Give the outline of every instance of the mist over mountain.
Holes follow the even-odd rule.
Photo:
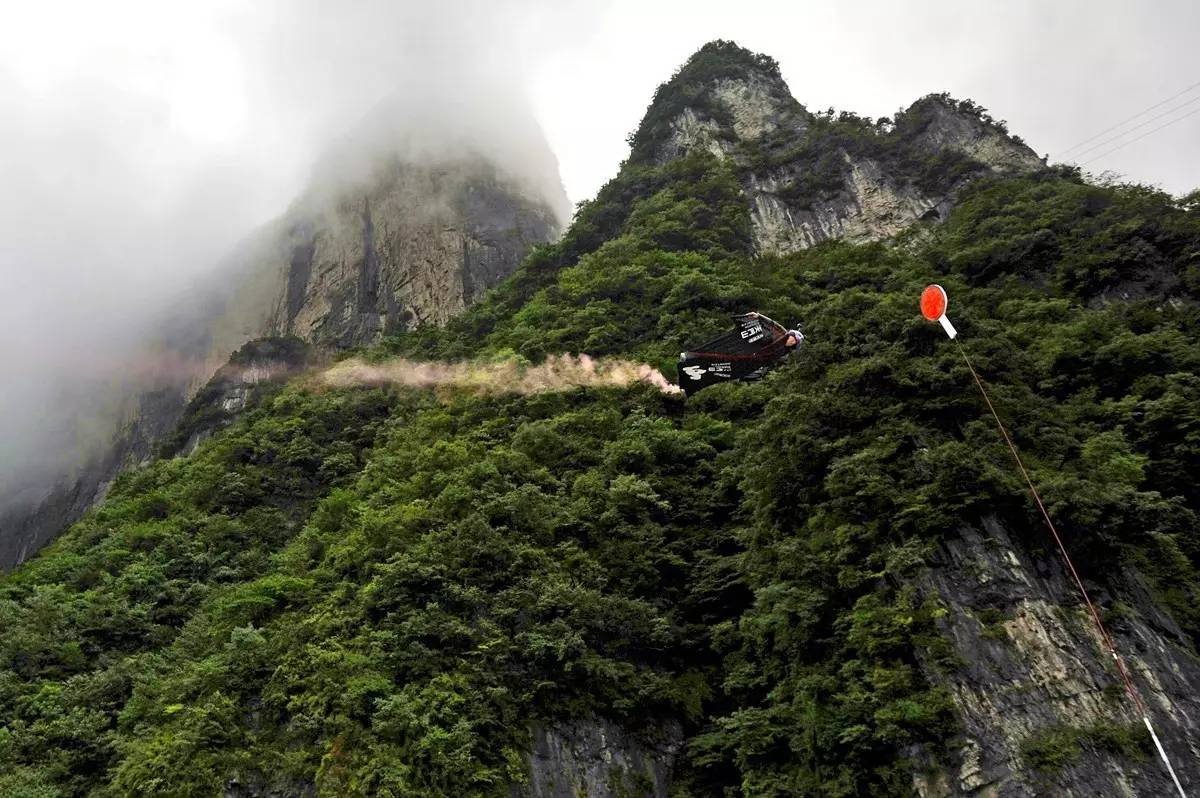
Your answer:
[[[1200,786],[1200,543],[1200,445],[1200,208],[1147,186],[1095,182],[1073,167],[1050,164],[975,101],[934,93],[883,119],[806,109],[771,57],[722,39],[705,44],[658,87],[630,141],[630,157],[556,236],[559,194],[546,185],[539,139],[482,144],[465,135],[404,143],[425,160],[370,159],[373,131],[332,147],[308,190],[226,259],[231,287],[195,348],[210,351],[218,330],[261,330],[192,394],[146,463],[124,470],[99,503],[0,583],[0,793],[27,796],[795,796],[1167,796],[1172,788],[1139,712],[1152,721],[1187,790]],[[728,329],[731,315],[751,308],[806,331],[803,348],[758,381],[716,384],[685,399],[669,387],[679,352]],[[972,380],[963,352],[983,376],[1146,706],[1131,704]],[[949,291],[957,343],[917,313],[917,296],[932,281]],[[430,97],[429,118],[458,118],[458,104]],[[515,173],[503,154],[535,166]]]
[[[76,21],[94,26],[95,38],[60,42],[73,48],[46,59],[45,74],[24,74],[23,47],[14,41],[12,69],[0,68],[0,110],[8,122],[0,133],[0,167],[7,185],[0,200],[0,268],[6,289],[0,299],[5,334],[0,343],[0,517],[0,536],[13,530],[6,510],[39,504],[53,488],[73,492],[79,479],[95,488],[120,463],[145,457],[146,442],[132,442],[120,456],[112,454],[137,419],[159,411],[138,410],[138,396],[194,391],[239,343],[264,331],[242,318],[227,322],[238,329],[213,331],[245,275],[238,253],[263,225],[280,216],[302,195],[334,197],[364,183],[389,159],[433,165],[470,156],[498,166],[527,193],[550,206],[557,227],[570,213],[555,161],[524,94],[524,72],[536,58],[525,46],[547,20],[520,3],[461,3],[439,10],[414,5],[370,2],[333,14],[320,3],[236,7],[222,4],[172,17],[162,11],[123,4]],[[52,7],[25,20],[27,36],[54,24]],[[103,42],[118,41],[128,48],[115,60]],[[149,40],[139,32],[156,26],[162,37]]]

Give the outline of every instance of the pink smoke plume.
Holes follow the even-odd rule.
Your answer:
[[[413,387],[452,387],[490,394],[529,394],[565,390],[576,387],[626,387],[639,383],[653,385],[666,394],[680,394],[682,390],[665,378],[660,371],[646,364],[614,359],[595,359],[585,355],[555,355],[536,365],[524,365],[517,361],[439,363],[394,359],[378,363],[369,363],[356,358],[340,362],[320,374],[319,380],[330,387],[348,387],[356,385],[399,385]]]

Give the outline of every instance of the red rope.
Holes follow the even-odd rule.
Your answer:
[[[1087,607],[1105,645],[1114,660],[1126,690],[1141,716],[1146,717],[1146,710],[1139,693],[1093,603],[1077,572],[1064,544],[1051,519],[1035,486],[1021,459],[1017,449],[989,397],[982,381],[973,367],[962,344],[956,339],[959,351],[968,367],[1016,462],[1067,567]]]

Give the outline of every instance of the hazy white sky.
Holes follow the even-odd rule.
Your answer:
[[[614,0],[597,13],[591,29],[573,50],[556,53],[533,76],[534,101],[559,159],[568,192],[574,201],[592,194],[627,152],[623,136],[636,126],[655,87],[704,40],[728,37],[751,49],[775,56],[795,97],[813,110],[832,106],[870,116],[890,115],[924,94],[942,91],[977,100],[1038,151],[1055,159],[1069,147],[1200,80],[1200,3],[1193,0],[1089,0],[957,0],[813,2],[809,0]],[[1195,115],[1084,167],[1096,171],[1110,170],[1179,193],[1200,187],[1200,114]],[[1200,108],[1199,88],[1147,116],[1193,101],[1175,116]],[[1169,116],[1135,131],[1130,139],[1174,118]],[[1080,159],[1101,155],[1112,147],[1099,147]]]
[[[503,139],[524,136],[495,105],[531,108],[556,155],[570,200],[590,198],[627,155],[626,135],[637,125],[656,87],[704,41],[723,37],[777,58],[796,98],[813,110],[832,106],[872,116],[888,115],[927,93],[941,91],[975,99],[1053,161],[1068,147],[1200,80],[1200,4],[1192,0],[996,0],[857,1],[853,0],[437,0],[0,0],[0,375],[0,485],[12,464],[27,463],[36,439],[61,422],[76,370],[102,371],[137,345],[161,309],[202,276],[252,228],[280,214],[304,187],[319,154],[397,87],[417,96],[451,95],[443,108],[462,109],[463,126]],[[1200,186],[1200,113],[1086,165],[1180,193]],[[1177,116],[1200,108],[1200,87],[1155,112],[1178,107]],[[1168,116],[1135,131],[1142,134],[1176,117]],[[484,90],[487,102],[462,100]]]
[[[1200,4],[1186,0],[1116,1],[824,0],[598,0],[594,2],[352,2],[211,0],[201,3],[165,0],[47,1],[0,0],[0,103],[11,119],[36,117],[40,127],[27,133],[43,151],[66,145],[90,148],[99,170],[118,170],[134,151],[139,168],[128,172],[139,188],[175,201],[183,183],[203,175],[210,184],[228,169],[232,185],[208,187],[251,214],[271,214],[305,180],[317,139],[336,133],[384,90],[406,48],[430,51],[443,46],[458,57],[474,58],[524,84],[557,157],[572,201],[591,196],[626,154],[625,135],[636,126],[655,87],[706,39],[728,38],[777,58],[796,97],[810,108],[836,107],[874,116],[889,114],[925,93],[945,90],[980,102],[1042,153],[1058,153],[1125,117],[1200,80]],[[1200,113],[1086,166],[1112,170],[1180,193],[1200,185]],[[1160,110],[1196,99],[1199,89]],[[245,171],[255,178],[251,187],[240,184]],[[1200,108],[1200,99],[1178,113]],[[14,95],[24,108],[9,107]]]

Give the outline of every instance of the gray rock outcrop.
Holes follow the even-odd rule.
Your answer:
[[[936,560],[918,582],[923,592],[947,609],[939,626],[961,664],[951,674],[931,665],[925,669],[931,681],[950,690],[964,730],[948,770],[927,757],[913,784],[921,798],[972,796],[991,798],[1126,796],[1156,797],[1176,794],[1166,771],[1144,738],[1138,756],[1105,748],[1095,732],[1145,738],[1144,726],[1122,688],[1121,680],[1061,563],[1048,552],[1036,557],[1023,549],[996,519],[987,519],[980,529],[969,528],[942,544]],[[1200,665],[1176,623],[1159,606],[1139,573],[1126,569],[1106,576],[1129,607],[1118,622],[1108,621],[1114,642],[1132,674],[1157,731],[1186,789],[1200,790]],[[1039,769],[1029,758],[1029,747],[1053,733],[1081,736],[1076,755],[1064,757],[1061,767]],[[1093,585],[1093,599],[1109,607],[1108,595]]]
[[[1035,153],[975,105],[938,94],[923,98],[891,120],[870,121],[847,115],[813,115],[793,97],[773,60],[746,52],[730,42],[712,42],[700,50],[660,91],[634,139],[632,160],[661,163],[700,151],[729,162],[738,174],[750,206],[755,247],[758,254],[787,254],[832,238],[861,242],[891,238],[917,222],[944,220],[956,194],[971,178],[987,173],[1015,174],[1033,171],[1045,166]]]
[[[636,735],[609,720],[592,718],[572,722],[537,726],[532,730],[533,746],[528,758],[529,784],[514,789],[514,798],[619,798],[636,796],[640,798],[667,798],[674,761],[682,748],[682,731],[677,723],[666,723],[654,733],[654,739]]]
[[[374,343],[382,334],[423,324],[441,324],[457,314],[514,270],[532,247],[557,237],[560,225],[549,203],[527,196],[515,180],[483,160],[468,158],[452,162],[421,165],[394,161],[380,167],[370,184],[331,195],[320,191],[311,192],[284,218],[283,231],[262,267],[274,279],[276,291],[263,334],[294,335],[315,344],[334,348]]]
[[[425,324],[443,324],[512,272],[534,245],[556,238],[564,221],[566,198],[558,181],[554,159],[544,140],[527,141],[519,163],[497,163],[494,157],[452,140],[431,154],[402,139],[389,154],[375,135],[363,152],[339,152],[321,165],[311,186],[280,218],[252,234],[219,266],[211,284],[186,299],[176,313],[165,313],[161,339],[146,346],[171,362],[171,368],[153,377],[106,386],[105,417],[85,420],[100,440],[50,484],[34,484],[17,495],[0,496],[0,570],[23,562],[99,501],[117,474],[150,459],[176,427],[189,403],[240,346],[255,339],[294,336],[325,350],[371,344],[387,333]]]

